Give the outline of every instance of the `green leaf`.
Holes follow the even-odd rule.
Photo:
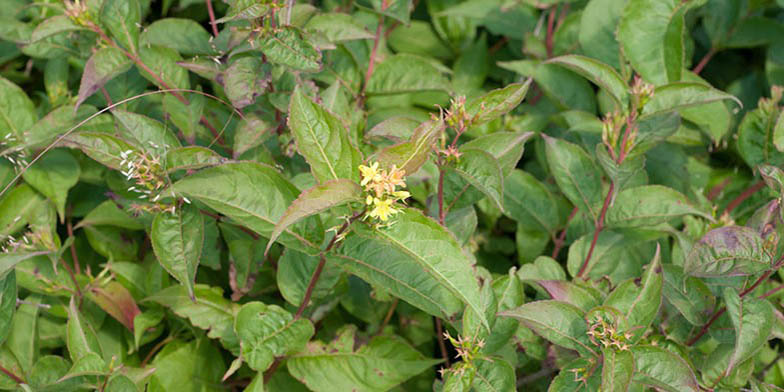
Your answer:
[[[24,137],[23,132],[33,125],[36,122],[37,118],[33,103],[21,88],[5,78],[0,77],[0,129],[7,130],[5,134],[0,135],[7,142],[6,134],[10,132],[18,140],[23,140]]]
[[[9,191],[0,201],[0,235],[4,240],[9,235],[14,234],[29,223],[30,217],[34,212],[41,208],[46,201],[35,191],[27,184],[22,183]]]
[[[679,81],[684,67],[684,15],[692,8],[703,3],[702,1],[690,2],[683,2],[679,0],[629,0],[626,4],[618,28],[617,37],[621,44],[625,56],[637,72],[646,80],[656,85]]]
[[[34,30],[30,39],[31,44],[51,36],[65,32],[80,31],[87,31],[87,28],[81,26],[76,24],[66,15],[57,15],[42,21]]]
[[[260,49],[271,63],[283,65],[292,69],[307,72],[319,72],[322,67],[322,57],[321,53],[303,34],[300,30],[292,26],[285,26],[274,33],[261,38],[258,44]]]
[[[450,85],[447,79],[442,75],[442,71],[427,59],[423,57],[407,54],[396,54],[377,64],[367,84],[366,92],[371,95],[395,94],[426,91],[447,91]]]
[[[540,182],[532,174],[516,169],[510,173],[505,182],[504,205],[509,217],[529,227],[534,227],[553,234],[558,228],[560,217],[558,213],[558,206],[554,195]]]
[[[536,284],[542,287],[547,294],[554,300],[564,302],[573,305],[586,312],[595,307],[600,305],[602,301],[601,294],[594,289],[582,286],[576,283],[564,280],[536,280]]]
[[[132,62],[129,58],[125,56],[122,50],[114,47],[103,47],[94,52],[85,64],[81,79],[77,100],[75,106],[78,108],[85,100],[91,96],[109,81],[129,70],[132,66]]]
[[[778,151],[784,151],[784,110],[779,115],[774,126],[772,136],[773,143]]]
[[[190,205],[185,205],[177,209],[175,213],[160,212],[155,216],[150,233],[150,239],[155,254],[160,264],[174,277],[187,288],[189,295],[194,298],[194,288],[195,278],[200,259],[204,237],[204,223],[203,218],[198,208]]]
[[[229,253],[229,260],[231,264],[230,271],[230,281],[233,292],[233,299],[239,298],[251,290],[254,282],[254,276],[257,276],[258,267],[265,261],[263,250],[266,245],[265,241],[254,238],[253,236],[236,226],[223,223],[219,223],[219,227],[224,241],[228,247]]]
[[[532,76],[537,84],[550,99],[561,109],[571,109],[580,110],[592,113],[596,112],[596,105],[595,92],[592,86],[581,76],[569,70],[555,64],[545,63],[531,65],[534,67],[532,74],[526,74],[523,76]]]
[[[727,226],[711,230],[695,243],[684,262],[683,268],[686,275],[705,278],[714,277],[748,276],[764,271],[771,267],[772,256],[765,248],[764,241],[757,232],[750,228],[737,226]]]
[[[299,306],[304,299],[307,288],[319,261],[318,256],[312,256],[290,249],[286,249],[278,260],[278,268],[276,274],[276,282],[280,293],[287,302],[295,306]],[[324,268],[312,291],[311,297],[314,301],[328,295],[337,284],[342,275],[342,270],[334,263],[327,263]]]
[[[119,207],[115,201],[111,200],[106,200],[90,211],[79,223],[74,226],[74,230],[86,226],[93,226],[108,225],[133,230],[141,230],[145,228],[141,223]]]
[[[499,209],[503,211],[504,209],[503,197],[504,193],[504,176],[498,161],[491,155],[483,150],[475,149],[461,149],[462,156],[454,167],[449,167],[449,170],[454,172],[473,187],[475,187],[492,200]]]
[[[577,55],[565,55],[549,60],[548,63],[554,63],[565,67],[581,75],[608,92],[615,101],[618,109],[624,110],[628,104],[628,88],[627,84],[613,68],[597,60],[588,57]]]
[[[545,136],[545,150],[548,164],[557,184],[567,198],[583,212],[595,219],[599,217],[599,209],[602,204],[604,197],[601,180],[601,173],[591,158],[583,149],[576,145],[562,140]]]
[[[290,204],[296,199],[299,191],[272,167],[251,162],[236,162],[204,169],[177,182],[173,186],[174,191],[196,199],[261,235],[269,237],[274,229],[275,223],[279,221]],[[286,246],[308,253],[318,252],[323,233],[316,230],[306,230],[307,225],[321,225],[316,217],[285,229],[279,240]]]
[[[265,93],[270,84],[270,78],[267,69],[261,59],[257,57],[242,57],[232,63],[224,73],[223,78],[223,82],[226,95],[235,107],[239,109],[243,108],[254,103],[257,97]]]
[[[427,121],[419,125],[415,130],[409,140],[383,149],[374,158],[379,162],[382,167],[386,168],[394,166],[403,170],[407,176],[414,174],[426,163],[431,151],[431,147],[444,130],[445,126],[442,120],[436,121]]]
[[[234,324],[234,328],[240,340],[242,351],[242,357],[252,369],[260,372],[264,371],[271,366],[276,357],[299,352],[314,334],[314,328],[309,319],[295,319],[290,313],[275,305],[267,305],[260,302],[250,302],[243,305],[237,315]]]
[[[473,382],[473,391],[480,392],[490,392],[511,391],[516,390],[516,380],[514,367],[504,359],[497,357],[482,357],[475,360],[473,364],[477,367]]]
[[[523,284],[517,276],[514,268],[511,268],[508,274],[495,279],[492,283],[492,287],[497,303],[497,311],[507,311],[521,306],[525,301],[525,297]],[[509,318],[496,318],[492,328],[492,332],[487,338],[482,352],[486,354],[492,354],[506,346],[510,339],[518,329],[519,324],[516,320]]]
[[[740,155],[749,166],[753,168],[763,163],[778,166],[784,165],[784,154],[780,153],[775,147],[774,137],[775,129],[779,117],[778,112],[768,113],[760,109],[748,111],[738,127],[737,142],[737,148]]]
[[[584,357],[575,359],[565,365],[556,377],[554,377],[548,388],[548,392],[573,391],[581,391],[584,389],[587,391],[599,391],[602,386],[602,372],[598,371],[596,360]],[[584,381],[582,378],[588,378]]]
[[[582,13],[578,35],[580,46],[585,54],[616,68],[620,68],[620,46],[616,38],[616,31],[626,1],[608,0],[592,0],[587,3]]]
[[[166,152],[165,165],[167,172],[171,173],[180,170],[193,170],[211,166],[215,166],[225,162],[227,160],[217,153],[207,148],[198,146],[189,146],[187,147],[179,147],[171,149]]]
[[[354,201],[360,201],[362,190],[360,186],[354,182],[346,179],[339,179],[335,180],[331,180],[318,184],[303,192],[292,203],[280,219],[276,224],[265,250],[266,255],[274,242],[285,229],[306,217],[314,215],[327,210],[333,207],[345,204]]]
[[[214,55],[218,52],[211,43],[211,36],[201,25],[192,19],[174,18],[164,18],[156,21],[145,28],[140,38],[140,45],[152,44],[171,48],[186,56],[199,55]]]
[[[38,251],[36,252],[8,253],[4,252],[0,255],[0,275],[5,274],[13,270],[16,265],[26,260],[39,256],[51,254],[53,252],[47,251]]]
[[[488,122],[500,117],[516,108],[522,101],[525,97],[532,82],[530,78],[523,83],[514,83],[502,88],[493,90],[478,98],[470,101],[467,105],[466,110],[467,114],[473,118],[471,124],[474,126]]]
[[[100,14],[100,20],[102,24],[106,26],[113,37],[116,40],[126,49],[132,52],[136,52],[139,45],[139,31],[142,20],[141,6],[138,0],[107,0],[102,3]]]
[[[587,337],[588,326],[584,318],[585,312],[573,305],[563,302],[552,300],[543,300],[527,303],[518,308],[503,312],[499,312],[498,316],[507,317],[512,317],[520,320],[539,335],[556,345],[577,351],[584,355],[598,356],[597,352],[592,348],[592,344]]]
[[[0,278],[0,344],[4,343],[11,330],[13,316],[15,312],[17,304],[17,284],[15,271],[9,271]]]
[[[31,371],[36,361],[39,354],[39,341],[37,331],[38,320],[40,308],[37,305],[41,303],[41,298],[37,296],[28,296],[25,300],[17,309],[11,322],[11,330],[5,344],[18,362],[22,370],[26,373]]]
[[[144,45],[139,48],[139,56],[141,60],[153,73],[151,73],[145,68],[137,66],[139,73],[145,78],[155,85],[162,89],[170,89],[174,88],[187,89],[190,87],[190,81],[188,73],[186,69],[177,64],[182,59],[178,52],[171,48],[155,45]]]
[[[595,157],[607,176],[614,184],[616,194],[613,195],[617,198],[617,193],[626,190],[627,185],[639,183],[636,180],[645,175],[644,168],[646,158],[644,154],[632,154],[628,156],[619,164],[610,156],[606,145],[602,143],[596,143]]]
[[[271,9],[270,5],[265,3],[261,3],[257,0],[234,0],[231,4],[227,14],[222,18],[216,20],[216,23],[223,23],[236,20],[252,20],[263,16],[268,13]]]
[[[372,284],[382,287],[394,295],[431,314],[449,319],[462,310],[462,302],[478,313],[482,324],[487,327],[488,323],[481,311],[479,284],[471,269],[471,263],[452,234],[433,220],[412,209],[405,209],[393,218],[395,223],[388,227],[376,229],[358,227],[346,239],[338,254],[331,258],[346,269]]]
[[[143,312],[134,317],[133,322],[134,347],[138,350],[141,343],[142,338],[148,329],[154,328],[162,322],[165,314],[162,308],[153,308],[153,309]]]
[[[684,195],[672,189],[659,185],[646,185],[623,190],[617,195],[613,205],[608,209],[605,220],[608,227],[648,227],[671,221],[675,218],[687,215],[697,215],[710,221],[714,220],[710,214],[694,207]]]
[[[461,150],[476,149],[486,151],[496,159],[502,168],[504,179],[508,176],[517,165],[523,155],[525,145],[530,138],[534,135],[532,132],[496,132],[491,134],[479,137],[469,141],[461,145]]]
[[[134,320],[140,311],[134,299],[128,290],[121,284],[116,281],[112,281],[100,287],[92,287],[87,296],[88,298],[130,331],[134,332]]]
[[[357,344],[355,335],[357,327],[349,326],[341,331],[332,343],[326,344],[319,341],[310,342],[304,351],[289,358],[287,364],[290,374],[302,382],[315,392],[339,391],[386,391],[442,361],[426,358],[402,339],[394,336],[375,336],[366,344],[354,349]]]
[[[62,144],[68,147],[79,149],[91,158],[103,165],[116,170],[123,170],[121,154],[126,151],[137,152],[137,148],[126,141],[110,134],[99,132],[80,132],[70,134],[62,140]]]
[[[621,351],[610,348],[603,349],[602,382],[602,391],[611,392],[625,392],[629,390],[634,373],[635,364],[633,354],[629,351]]]
[[[735,101],[741,107],[742,103],[732,95],[702,83],[684,82],[676,82],[657,87],[653,95],[643,108],[643,115],[647,116],[651,116],[690,107],[728,99]]]
[[[166,345],[155,357],[151,364],[155,371],[150,377],[147,392],[163,392],[177,390],[207,392],[219,392],[224,390],[221,384],[221,377],[224,373],[226,368],[220,351],[215,348],[209,341],[199,339],[186,343],[176,340]]]
[[[96,333],[92,326],[85,320],[78,310],[74,297],[72,297],[68,308],[68,320],[66,330],[68,352],[73,362],[91,353],[102,355],[102,350]]]
[[[662,269],[660,257],[660,249],[658,246],[655,254],[639,282],[635,279],[626,280],[615,288],[604,301],[604,305],[612,307],[620,311],[628,323],[630,329],[635,335],[634,341],[639,339],[657,316],[662,302],[662,288],[663,284]]]
[[[303,28],[307,31],[316,33],[321,35],[329,41],[334,43],[364,39],[373,39],[374,35],[369,32],[365,27],[349,14],[339,13],[319,13],[311,18]]]
[[[291,98],[289,110],[288,125],[291,130],[297,145],[298,150],[307,160],[311,167],[311,171],[319,182],[336,179],[347,179],[358,181],[359,177],[358,165],[361,161],[360,153],[350,142],[347,128],[337,117],[304,95],[300,89],[296,89]]]
[[[223,291],[219,288],[196,283],[194,287],[193,301],[189,292],[184,286],[174,285],[160,291],[148,297],[144,301],[151,301],[167,307],[178,316],[189,319],[191,324],[197,327],[208,331],[207,336],[214,339],[220,339],[223,345],[235,354],[239,354],[239,342],[233,328],[234,319],[239,310],[240,306],[223,297]]]
[[[126,140],[135,142],[137,146],[140,150],[151,152],[157,157],[163,157],[168,149],[180,147],[180,143],[176,136],[160,122],[146,116],[135,113],[117,109],[112,112],[117,121],[125,130],[122,134]]]
[[[700,326],[704,325],[709,319],[715,307],[715,299],[710,290],[702,281],[694,277],[686,277],[683,273],[682,268],[678,266],[666,264],[662,266],[664,270],[663,293],[664,297],[693,325]]]
[[[651,346],[634,346],[631,349],[635,362],[635,374],[634,378],[635,382],[664,391],[671,392],[685,392],[689,391],[696,392],[700,391],[697,381],[689,365],[680,357],[662,348]]]
[[[774,309],[770,303],[764,299],[745,298],[741,299],[736,290],[731,288],[724,288],[723,296],[727,309],[727,313],[735,331],[735,341],[734,350],[727,366],[726,373],[730,372],[739,364],[754,356],[767,342],[772,330],[775,318]]]
[[[233,149],[235,158],[239,157],[245,152],[263,143],[270,137],[272,133],[278,126],[266,119],[253,114],[246,114],[244,119],[241,120],[235,132]]]
[[[25,181],[52,201],[57,209],[61,222],[65,220],[65,209],[66,199],[69,189],[76,185],[79,179],[80,171],[79,165],[75,158],[67,151],[60,149],[56,149],[48,152],[42,156],[40,156],[36,162],[24,172],[23,177]]]

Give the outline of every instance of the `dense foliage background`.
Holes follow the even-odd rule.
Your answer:
[[[784,320],[782,305],[784,147],[784,16],[782,0],[213,0],[0,0],[0,389],[32,391],[515,391],[774,391],[784,389]]]

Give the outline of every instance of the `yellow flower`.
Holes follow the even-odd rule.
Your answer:
[[[410,193],[407,191],[397,191],[393,193],[393,195],[394,197],[401,201],[406,201],[404,200],[410,197]]]
[[[405,170],[399,169],[394,165],[393,165],[387,177],[386,176],[386,181],[390,187],[389,192],[393,192],[395,187],[398,186],[402,187],[406,187],[406,184],[403,179],[405,175]]]
[[[381,200],[377,198],[374,198],[373,202],[376,207],[367,214],[371,217],[377,218],[383,221],[387,221],[390,216],[400,212],[392,206],[395,200],[389,199]]]
[[[371,181],[377,182],[377,181],[381,180],[381,176],[378,170],[378,166],[379,166],[378,162],[374,162],[371,166],[360,165],[359,167],[361,174],[362,178],[361,185],[365,186]]]

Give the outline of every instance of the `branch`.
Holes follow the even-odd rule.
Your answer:
[[[210,24],[212,28],[213,36],[218,36],[219,33],[216,24],[215,19],[216,21],[215,16],[211,0],[205,0],[205,1],[209,16]]]
[[[360,92],[358,101],[361,105],[360,106],[364,104],[365,94],[366,89],[369,81],[374,69],[375,59],[379,43],[383,30],[383,22],[384,20],[383,15],[380,15],[374,38],[374,43],[370,54],[368,68],[365,75],[365,79]]]
[[[302,301],[294,317],[295,320],[300,318],[309,302],[316,284],[318,281],[326,263],[326,254],[334,247],[341,236],[353,222],[364,214],[365,210],[364,209],[350,217],[340,228],[335,235],[330,241],[324,251],[320,252],[320,261],[312,275],[311,279],[308,285]]]
[[[728,214],[737,207],[744,201],[763,188],[766,184],[762,181],[759,181],[747,189],[737,197],[728,204],[723,214]]]
[[[582,277],[586,273],[589,262],[591,258],[597,242],[599,234],[600,234],[604,227],[604,222],[607,211],[614,192],[614,184],[611,180],[609,189],[604,201],[600,214],[596,222],[595,227],[594,234],[588,253],[576,277]]]
[[[552,6],[548,17],[547,30],[545,40],[547,58],[551,58],[553,55],[554,43],[553,38],[555,25],[555,21],[557,6]]]
[[[26,382],[18,376],[14,374],[14,373],[2,366],[0,366],[0,371],[10,378],[18,384],[23,384]]]
[[[686,346],[692,346],[707,333],[710,327],[720,316],[726,312],[726,307],[722,307],[714,313],[707,323],[703,325],[697,334],[692,338],[686,342]],[[779,268],[784,264],[784,255],[773,267],[758,278],[752,285],[741,292],[739,296],[742,298],[744,297],[758,287],[761,283],[767,279]],[[762,299],[766,298],[784,288],[784,284],[763,294],[758,298]]]
[[[579,210],[578,207],[574,207],[567,220],[565,225],[563,229],[559,235],[554,241],[554,249],[551,256],[554,260],[557,258],[564,244],[567,231],[569,224]]]
[[[437,339],[441,355],[445,362],[447,368],[451,366],[451,363],[446,346],[444,342],[444,337],[442,325],[440,318],[433,316],[435,323],[436,331],[437,335]]]
[[[694,68],[692,71],[693,72],[698,75],[699,75],[708,63],[716,53],[717,52],[715,48],[711,48],[704,56]]]

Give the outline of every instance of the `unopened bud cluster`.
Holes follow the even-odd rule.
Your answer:
[[[404,190],[396,190],[397,187],[405,188],[406,184],[404,180],[405,170],[399,169],[393,165],[389,171],[383,169],[379,169],[379,163],[375,162],[369,166],[360,165],[361,183],[367,193],[366,200],[369,210],[365,217],[375,218],[385,223],[392,216],[401,211],[395,207],[396,202],[404,202],[411,194]]]
[[[604,347],[602,348],[614,347],[619,350],[624,351],[630,348],[629,342],[634,335],[630,332],[621,333],[615,325],[607,322],[604,318],[598,317],[592,321],[587,332],[588,337],[594,345]]]
[[[632,98],[634,106],[640,112],[642,109],[654,95],[655,89],[653,85],[644,81],[639,77],[635,77],[634,82],[631,89]]]
[[[456,375],[462,375],[468,370],[472,370],[474,366],[473,362],[477,357],[485,344],[483,339],[476,339],[476,340],[466,336],[460,336],[456,339],[449,334],[449,332],[445,332],[443,336],[445,340],[449,341],[455,349],[457,353],[457,359],[462,359],[462,361],[451,368],[446,369],[441,369],[442,376],[446,373],[453,373]]]
[[[161,192],[168,182],[164,169],[158,157],[152,156],[145,152],[141,152],[130,150],[121,152],[121,172],[129,182],[134,180],[135,184],[126,190],[139,194],[138,198],[148,200],[153,204],[131,204],[131,208],[136,214],[144,211],[153,213],[166,211],[174,214],[177,207],[173,204],[160,203]],[[183,199],[187,202],[190,200]]]
[[[65,15],[69,17],[71,21],[78,25],[83,26],[87,26],[91,24],[92,20],[91,16],[89,13],[86,1],[76,0],[65,0]]]
[[[16,136],[9,132],[0,140],[0,148],[5,149],[3,157],[18,169],[23,169],[28,165],[26,150],[19,148],[14,148],[18,139]]]

